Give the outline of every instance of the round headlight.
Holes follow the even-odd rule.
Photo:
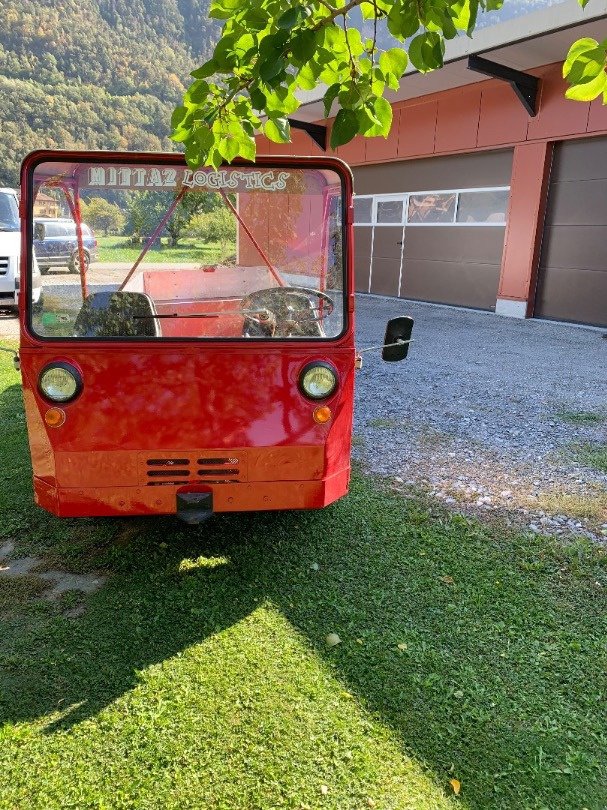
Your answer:
[[[39,378],[39,390],[45,398],[53,402],[57,402],[66,403],[76,398],[82,389],[82,378],[78,370],[73,366],[67,363],[56,362],[45,366],[41,372]]]
[[[323,399],[329,397],[335,390],[338,382],[337,373],[330,364],[322,362],[315,362],[306,366],[302,371],[300,377],[300,386],[303,393],[308,397],[312,399]]]

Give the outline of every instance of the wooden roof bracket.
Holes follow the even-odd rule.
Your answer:
[[[540,80],[531,74],[511,68],[473,54],[468,57],[468,69],[510,83],[519,99],[531,117],[535,117],[537,113],[537,100]]]
[[[288,120],[291,127],[295,129],[299,129],[305,131],[323,151],[326,151],[327,145],[327,126],[316,124],[309,122],[289,118]]]

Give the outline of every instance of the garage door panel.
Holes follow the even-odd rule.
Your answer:
[[[575,270],[564,268],[542,268],[536,301],[535,314],[542,317],[582,322],[607,327],[607,271]],[[579,317],[583,313],[583,321]]]
[[[373,256],[379,258],[384,258],[397,260],[400,266],[400,259],[402,251],[403,230],[402,226],[392,227],[383,226],[375,228],[373,248]]]
[[[404,255],[408,259],[451,261],[466,263],[501,264],[505,229],[501,227],[419,227],[411,226],[406,229],[405,238]]]
[[[607,225],[607,195],[606,181],[601,179],[596,180],[557,182],[553,184],[550,193],[550,204],[547,214],[547,225],[598,225],[603,226]]]
[[[552,174],[559,182],[600,179],[607,179],[607,145],[604,138],[590,138],[578,141],[571,141],[558,145],[555,151]]]
[[[353,169],[355,190],[357,194],[365,194],[400,193],[408,191],[421,191],[437,189],[477,188],[482,187],[510,185],[512,166],[512,150],[502,150],[463,155],[459,155],[386,163],[381,165],[356,167]]]
[[[368,227],[356,227],[354,230],[354,264],[355,286],[356,291],[361,292],[368,292],[369,276],[371,256],[372,232],[372,228]]]
[[[607,259],[605,226],[588,226],[547,226],[544,231],[543,247],[540,267],[564,268],[594,270],[604,269]]]
[[[418,260],[407,260],[403,265],[401,297],[486,309],[495,309],[496,291],[500,270],[499,265],[485,264],[461,264],[457,262]]]
[[[377,258],[373,257],[372,272],[371,292],[378,295],[397,296],[398,292],[400,267],[400,259],[397,261],[393,259]]]
[[[540,258],[534,312],[535,316],[606,326],[607,319],[607,137],[596,137],[573,141],[567,141],[556,145],[551,175],[547,211]]]

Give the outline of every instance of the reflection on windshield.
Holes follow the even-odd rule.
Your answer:
[[[17,202],[13,193],[9,191],[0,191],[0,230],[5,231],[19,231],[20,227]]]
[[[32,318],[34,330],[42,337],[187,338],[332,338],[343,332],[343,264],[340,178],[333,170],[240,167],[214,171],[164,167],[49,163],[36,167],[36,186],[42,195],[51,192],[59,202],[58,217],[35,217],[33,249],[43,276],[44,308]],[[73,188],[78,182],[80,223]]]

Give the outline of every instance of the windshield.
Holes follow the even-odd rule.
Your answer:
[[[341,177],[331,168],[252,167],[190,170],[180,166],[155,164],[55,163],[37,165],[34,177],[34,211],[37,198],[54,199],[53,217],[34,217],[32,247],[43,276],[44,306],[32,316],[33,330],[42,337],[80,338],[323,339],[338,337],[344,330],[344,272]],[[76,233],[80,222],[82,237],[80,248]]]
[[[20,227],[18,207],[15,194],[11,191],[0,190],[0,231],[19,231]]]

